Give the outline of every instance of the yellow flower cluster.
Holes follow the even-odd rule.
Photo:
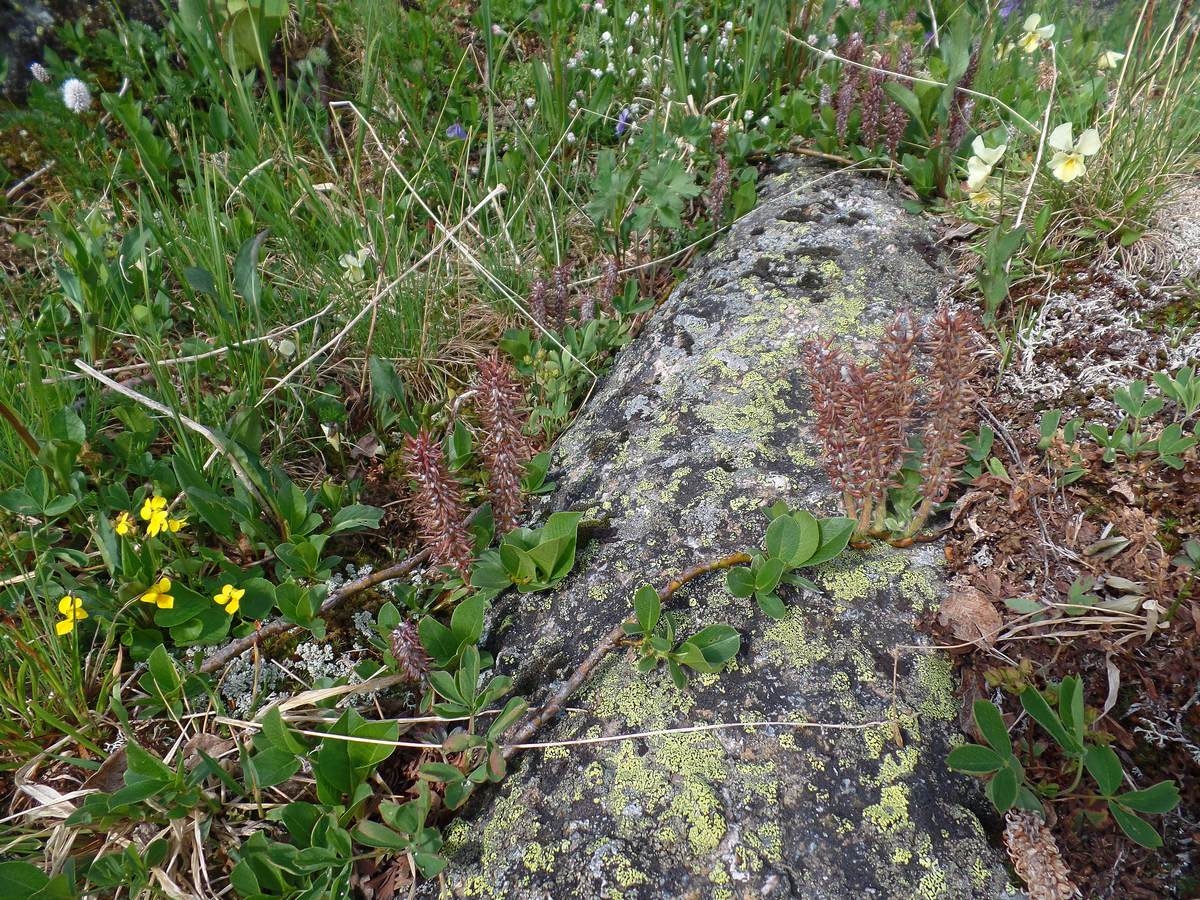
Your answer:
[[[170,517],[167,507],[167,502],[164,497],[156,495],[146,499],[139,513],[140,517],[147,522],[147,534],[152,537],[164,531],[177,532],[187,524],[187,519],[178,519]],[[131,529],[132,525],[126,514],[122,513],[117,522],[117,530],[119,534],[126,534]],[[120,530],[124,523],[126,531]]]
[[[78,597],[68,595],[61,598],[58,604],[58,611],[64,618],[55,624],[56,633],[60,636],[70,633],[74,628],[77,621],[88,617],[88,613],[83,608],[83,599]]]

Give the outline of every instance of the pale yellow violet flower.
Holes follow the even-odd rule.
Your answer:
[[[55,624],[56,634],[60,636],[66,635],[73,630],[77,621],[88,617],[88,613],[83,608],[83,599],[68,595],[61,598],[58,604],[58,611],[65,618]]]
[[[1009,57],[1017,45],[1011,41],[1005,41],[997,44],[995,51],[995,56],[998,61],[1004,61]]]
[[[348,280],[353,283],[361,281],[365,276],[365,264],[370,255],[370,249],[362,246],[356,253],[343,254],[339,259],[339,263],[346,272]]]
[[[244,589],[235,588],[230,584],[225,584],[222,588],[220,593],[213,596],[213,600],[224,607],[226,613],[232,615],[238,611],[241,599],[245,592]]]
[[[174,597],[168,593],[171,587],[170,579],[164,576],[159,579],[151,588],[141,595],[139,599],[143,602],[156,604],[159,609],[173,609]]]
[[[972,144],[973,155],[967,161],[968,175],[967,184],[970,191],[977,191],[991,174],[993,168],[1003,155],[1006,149],[1006,144],[1001,144],[994,148],[987,148],[981,135],[975,138]]]
[[[1054,177],[1064,183],[1068,183],[1086,174],[1084,159],[1097,153],[1102,145],[1096,129],[1087,129],[1079,137],[1077,141],[1072,140],[1072,123],[1067,122],[1056,127],[1049,137],[1048,143],[1056,152],[1048,164]]]
[[[1125,54],[1115,51],[1109,51],[1102,52],[1097,61],[1097,68],[1099,71],[1110,70],[1117,68],[1118,64],[1125,58]]]
[[[121,536],[127,536],[134,533],[136,529],[136,523],[127,511],[121,511],[118,516],[114,528],[117,534]]]
[[[1028,16],[1023,25],[1023,31],[1016,44],[1027,54],[1035,52],[1043,40],[1049,40],[1054,34],[1055,28],[1053,24],[1039,27],[1041,22],[1041,16],[1035,13]]]

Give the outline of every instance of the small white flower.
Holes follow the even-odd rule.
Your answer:
[[[30,72],[33,78],[42,83],[48,83],[51,77],[50,72],[39,62],[34,61],[29,67]]]
[[[973,155],[967,160],[968,176],[967,183],[969,191],[978,192],[992,172],[993,168],[1003,155],[1006,149],[1006,143],[993,148],[986,147],[981,134],[974,139],[972,146]]]
[[[494,36],[503,36],[504,32],[502,28],[497,24],[493,24],[491,31]]]
[[[819,39],[817,35],[814,33],[808,35],[806,40],[808,44],[816,45]]]
[[[709,31],[709,26],[703,23],[699,30],[700,37],[703,37],[707,35]]]
[[[573,113],[578,107],[578,101],[573,97],[569,102],[568,107]]]
[[[612,42],[612,34],[608,31],[604,31],[601,35],[601,43],[609,46]]]
[[[64,82],[61,88],[61,94],[65,107],[78,114],[84,112],[90,108],[92,101],[90,90],[80,79],[71,78]]]
[[[1121,61],[1125,58],[1125,54],[1115,51],[1105,51],[1100,56],[1097,62],[1097,69],[1101,71],[1115,69]]]
[[[837,38],[835,34],[827,34],[825,41],[827,47],[831,48],[836,47],[838,42]]]
[[[597,68],[591,69],[591,73],[594,78],[598,79],[602,77],[604,73],[601,69]]]
[[[614,63],[610,60],[606,66],[605,71],[609,73],[615,73],[615,67]]]
[[[604,15],[608,12],[604,4],[600,2],[597,2],[594,7],[595,10],[598,15]]]
[[[533,110],[536,105],[536,99],[532,96],[526,98],[524,102],[527,109]]]
[[[763,115],[759,120],[759,127],[765,128],[769,126],[771,120],[768,115]]]
[[[733,24],[732,21],[725,21],[723,28],[725,32],[732,32],[733,28]]]
[[[632,103],[629,108],[631,116],[637,116],[641,114],[642,108],[639,103]]]
[[[625,25],[628,27],[632,27],[636,26],[639,20],[639,13],[635,10],[629,15],[625,21]]]
[[[573,56],[567,59],[567,65],[568,69],[573,69],[577,68],[579,60]]]
[[[635,76],[637,72],[637,68],[629,68],[627,71],[627,77],[631,78]]]
[[[568,144],[575,144],[577,139],[574,132],[567,132],[565,139]]]
[[[1085,158],[1094,155],[1100,150],[1101,144],[1097,129],[1086,129],[1076,141],[1072,142],[1072,123],[1066,122],[1057,127],[1050,135],[1048,143],[1056,152],[1048,164],[1054,177],[1064,183],[1068,183],[1086,174]]]
[[[370,255],[370,248],[363,246],[355,253],[345,253],[339,259],[339,263],[346,272],[346,277],[352,284],[362,281],[365,276],[365,264]]]
[[[1049,40],[1055,32],[1055,26],[1052,24],[1040,27],[1041,17],[1037,13],[1029,15],[1023,25],[1023,31],[1016,44],[1027,54],[1035,52],[1043,40]]]
[[[668,97],[669,98],[672,94],[672,90],[669,85],[664,87],[662,93],[664,97]]]
[[[754,116],[754,112],[752,109],[748,109],[743,113],[743,117],[745,121],[750,121]]]

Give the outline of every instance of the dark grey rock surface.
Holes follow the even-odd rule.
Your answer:
[[[778,623],[724,592],[721,574],[705,575],[673,598],[687,634],[718,621],[738,627],[744,642],[732,670],[676,688],[664,671],[640,676],[626,654],[611,654],[541,741],[592,739],[720,722],[830,722],[828,729],[767,725],[687,732],[527,751],[499,787],[487,791],[449,829],[445,895],[511,898],[1000,897],[1012,892],[998,853],[987,842],[976,812],[984,803],[973,781],[949,773],[943,759],[958,736],[951,664],[938,653],[901,650],[893,684],[893,648],[929,642],[913,628],[916,617],[938,603],[940,547],[928,545],[903,552],[885,547],[847,554],[815,572],[825,596],[785,594],[792,616]],[[761,204],[698,264],[619,358],[583,413],[555,447],[557,488],[543,512],[566,507],[609,519],[607,531],[585,546],[573,574],[558,592],[498,598],[490,637],[500,670],[515,675],[518,690],[538,703],[630,609],[632,593],[644,581],[658,586],[694,564],[760,544],[766,526],[762,508],[780,499],[826,515],[838,513],[837,501],[819,465],[800,366],[802,342],[822,331],[869,341],[902,304],[922,313],[932,310],[943,266],[928,223],[905,212],[897,195],[883,184],[792,162],[766,186]]]

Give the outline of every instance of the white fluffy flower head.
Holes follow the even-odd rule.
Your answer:
[[[49,72],[44,65],[35,61],[30,64],[29,69],[33,78],[42,83],[48,83],[51,77]]]
[[[73,77],[64,82],[61,88],[61,95],[65,106],[73,112],[79,114],[89,109],[92,103],[92,98],[89,88],[80,80]]]

